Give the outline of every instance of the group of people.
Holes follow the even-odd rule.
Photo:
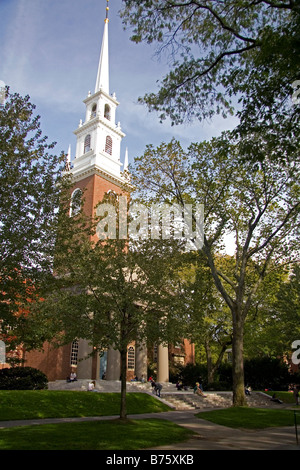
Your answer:
[[[136,376],[132,379],[131,378],[131,382],[138,382],[138,381],[142,383],[146,383],[144,382],[146,381],[144,375],[142,375],[140,379]]]
[[[152,389],[156,396],[160,397],[161,391],[163,387],[159,382],[155,382],[151,375],[148,380],[151,384]],[[202,384],[200,382],[196,382],[194,389],[194,393],[206,399],[206,395],[204,395],[203,390]],[[296,405],[299,405],[299,388],[295,385],[289,388],[292,391],[295,398]],[[76,371],[72,370],[69,377],[67,377],[67,382],[72,382],[77,381]],[[176,384],[177,390],[187,390],[187,387],[183,385],[182,381],[178,380]],[[95,381],[91,380],[88,385],[88,391],[97,391],[95,388]],[[248,384],[245,388],[245,395],[251,395],[251,388]],[[278,399],[274,393],[270,401],[275,401],[282,404],[282,401]],[[140,382],[146,382],[143,375]],[[136,381],[139,379],[136,377],[132,380]],[[102,379],[106,379],[105,375]]]

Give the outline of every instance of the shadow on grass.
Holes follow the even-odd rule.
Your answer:
[[[234,428],[255,429],[263,429],[269,427],[294,426],[294,415],[292,410],[244,407],[231,407],[226,409],[212,411],[202,412],[196,415],[198,418],[207,420],[216,424]]]
[[[1,429],[0,432],[0,450],[137,450],[182,442],[192,437],[193,432],[168,421],[159,419],[131,420],[114,419],[110,420],[91,422],[72,423],[52,424]]]

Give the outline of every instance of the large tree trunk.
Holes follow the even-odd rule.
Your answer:
[[[207,365],[207,376],[208,384],[212,383],[214,380],[214,372],[212,364],[212,359],[210,347],[208,338],[205,338],[205,346]]]
[[[120,415],[120,419],[127,419],[127,415],[126,396],[126,388],[127,368],[127,349],[125,349],[120,351],[121,361],[121,400]]]
[[[233,406],[246,406],[247,404],[245,395],[244,374],[243,347],[244,324],[243,320],[237,312],[233,316],[233,331],[232,354],[233,366],[232,370],[233,378]]]

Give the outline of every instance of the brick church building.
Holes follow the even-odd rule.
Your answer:
[[[116,112],[118,104],[115,94],[111,95],[109,90],[108,9],[107,5],[99,64],[94,93],[89,93],[84,102],[86,109],[85,119],[74,132],[77,140],[75,157],[71,163],[70,150],[68,158],[69,168],[73,176],[74,184],[71,201],[77,191],[85,190],[85,211],[92,216],[96,206],[103,198],[106,193],[112,191],[118,194],[126,194],[126,185],[128,185],[128,156],[126,148],[123,164],[121,160],[121,141],[125,135],[122,131],[119,123],[116,124]],[[90,357],[90,347],[87,341],[79,339],[69,345],[56,349],[46,342],[43,351],[33,351],[25,353],[25,365],[38,368],[44,372],[50,381],[67,378],[73,367],[76,371],[78,379],[101,379],[105,373],[106,380],[120,380],[120,352],[110,349],[94,356]],[[169,363],[181,364],[194,363],[195,357],[194,345],[183,339],[182,344],[171,347],[159,345],[155,349],[147,352],[147,347],[133,344],[128,349],[128,380],[135,376],[147,378],[147,362],[157,362],[157,380],[161,382],[169,382]]]

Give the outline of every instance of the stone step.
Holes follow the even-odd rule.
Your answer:
[[[206,397],[203,397],[193,394],[193,392],[176,392],[174,393],[162,393],[161,396],[164,400],[174,406],[178,410],[183,408],[181,407],[189,407],[189,409],[225,408],[232,406],[232,392],[204,392]],[[249,407],[276,406],[275,402],[271,402],[269,397],[258,392],[252,392],[251,395],[246,397],[247,403]]]
[[[179,393],[162,393],[161,395],[163,399],[172,404],[178,409],[183,406],[189,407],[189,409],[219,408],[231,406],[232,402],[232,397],[229,393],[227,396],[221,396],[215,393],[210,393],[212,392],[205,393],[205,397],[198,396],[192,392],[181,392]]]
[[[205,392],[206,398],[194,394],[192,388],[181,391],[177,390],[175,384],[167,383],[163,383],[161,395],[161,399],[168,403],[177,410],[192,409],[225,408],[232,405],[232,392]],[[49,382],[48,387],[49,390],[72,390],[87,391],[89,379],[81,379],[72,383],[68,383],[64,380],[60,380],[53,382]],[[281,405],[270,401],[270,397],[263,393],[257,392],[252,392],[251,395],[246,397],[248,406],[255,407],[277,407]],[[121,381],[115,381],[97,380],[95,383],[95,389],[100,392],[105,393],[121,392]],[[144,383],[138,382],[127,382],[127,392],[137,392],[152,393],[152,388],[149,382]]]

